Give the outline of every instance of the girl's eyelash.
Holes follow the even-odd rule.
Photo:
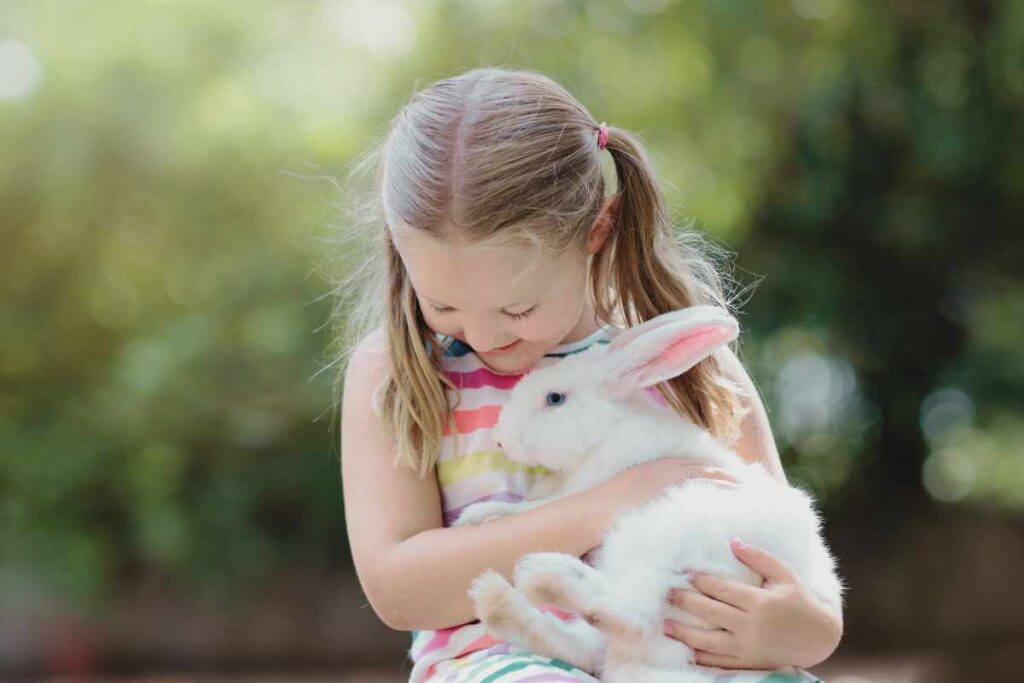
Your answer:
[[[505,315],[517,321],[532,315],[536,308],[535,306],[525,311],[517,314],[505,313]],[[431,304],[431,306],[438,314],[445,314],[450,312],[455,309],[449,307],[441,308],[435,305]]]
[[[519,320],[524,319],[529,316],[533,313],[536,307],[533,307],[525,311],[517,314],[506,314],[511,318],[515,320]]]

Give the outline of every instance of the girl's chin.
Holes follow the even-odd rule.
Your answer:
[[[518,374],[525,371],[531,367],[535,361],[528,351],[523,351],[519,351],[506,354],[480,354],[481,359],[488,367],[497,372],[507,374]]]

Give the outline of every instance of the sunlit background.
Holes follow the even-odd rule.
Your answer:
[[[376,139],[412,92],[442,77],[483,65],[538,69],[566,85],[599,121],[635,131],[648,146],[681,227],[689,222],[732,253],[742,302],[742,354],[763,394],[788,474],[822,500],[829,536],[850,586],[842,647],[817,673],[833,682],[1020,680],[1024,656],[1024,265],[1024,2],[1002,1],[703,0],[545,0],[438,2],[383,0],[107,1],[13,0],[0,4],[0,324],[0,675],[35,677],[273,676],[396,682],[405,679],[408,636],[380,625],[357,587],[346,544],[329,373],[328,243],[344,213],[335,179]]]

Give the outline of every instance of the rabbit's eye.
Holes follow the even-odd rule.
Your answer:
[[[549,392],[546,397],[546,402],[548,406],[555,406],[559,405],[565,401],[565,394],[560,392]]]

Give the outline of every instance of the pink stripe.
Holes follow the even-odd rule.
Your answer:
[[[479,388],[485,386],[509,390],[516,385],[523,375],[501,375],[493,372],[487,368],[481,368],[470,372],[446,371],[447,375],[456,387],[463,389]]]
[[[420,654],[421,657],[431,652],[439,649],[445,647],[448,643],[452,634],[461,627],[452,627],[450,628],[437,630],[434,637],[424,647]]]
[[[578,683],[581,679],[569,675],[550,672],[546,672],[523,678],[517,679],[518,683],[531,683],[572,681]]]
[[[494,645],[498,642],[492,636],[485,634],[474,641],[465,647],[456,654],[455,657],[461,657],[472,652],[490,647]]]
[[[541,612],[549,612],[563,621],[573,621],[580,618],[578,614],[571,612],[565,611],[558,607],[552,604],[544,604],[537,607]]]
[[[481,429],[492,427],[496,424],[502,405],[487,405],[475,409],[467,410],[456,410],[452,412],[456,430],[460,434],[466,434]],[[451,433],[449,422],[445,422],[442,428],[442,434],[448,437]]]

